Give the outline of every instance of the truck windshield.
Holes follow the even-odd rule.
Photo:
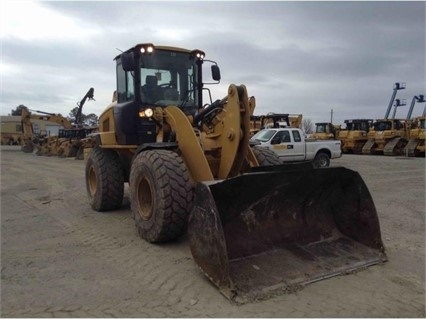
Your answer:
[[[251,140],[256,140],[262,142],[266,142],[272,138],[276,132],[275,130],[261,130],[252,137]]]
[[[197,71],[197,66],[194,60],[190,58],[190,53],[160,50],[157,50],[151,55],[141,55],[141,92],[142,102],[164,106],[168,105],[187,106],[195,106],[195,101],[197,101],[197,92],[195,83]]]

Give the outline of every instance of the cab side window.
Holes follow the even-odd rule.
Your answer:
[[[291,142],[290,137],[290,135],[288,131],[281,131],[277,132],[273,138],[273,139],[275,142],[275,144],[286,143],[287,143]]]
[[[291,134],[287,131],[283,131],[282,133],[283,133],[282,139],[282,143],[287,143],[291,142],[290,135]]]
[[[126,102],[127,101],[131,101],[134,97],[134,81],[133,76],[129,73],[131,72],[125,72],[123,69],[121,62],[117,62],[117,95],[118,103]]]
[[[299,131],[295,130],[292,130],[292,132],[293,138],[295,142],[299,142],[301,141],[301,137]]]

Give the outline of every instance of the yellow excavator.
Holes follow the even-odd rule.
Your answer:
[[[282,292],[289,292],[316,281],[370,266],[386,260],[376,208],[366,185],[357,172],[341,167],[322,169],[314,169],[311,163],[282,165],[275,153],[250,141],[250,117],[255,100],[249,97],[246,86],[230,84],[226,96],[213,102],[202,98],[211,96],[207,84],[220,82],[220,70],[215,61],[205,60],[203,51],[142,43],[127,50],[116,57],[117,87],[112,102],[99,117],[99,132],[94,134],[93,148],[87,150],[85,174],[88,197],[92,209],[101,212],[121,208],[125,183],[129,184],[131,210],[139,236],[152,243],[171,241],[187,232],[191,251],[194,260],[204,274],[217,286],[223,295],[236,302],[244,303]],[[211,67],[211,79],[202,79],[208,72],[202,70]]]

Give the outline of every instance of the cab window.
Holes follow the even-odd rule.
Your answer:
[[[300,132],[296,130],[292,130],[292,132],[293,138],[295,142],[300,142],[301,140]]]

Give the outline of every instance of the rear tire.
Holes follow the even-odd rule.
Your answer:
[[[120,208],[122,204],[124,193],[124,179],[123,170],[119,156],[115,151],[107,149],[97,148],[93,148],[88,157],[85,171],[86,185],[89,201],[92,208],[97,211],[103,211],[114,210]]]
[[[324,168],[329,167],[330,163],[330,158],[327,153],[321,152],[317,154],[316,155],[313,164],[315,169],[316,168]]]
[[[259,166],[266,166],[281,165],[282,163],[277,154],[273,151],[265,147],[260,147],[256,146],[252,148],[252,150],[256,158],[259,163]]]
[[[177,154],[171,151],[165,150],[148,150],[137,155],[132,164],[130,175],[130,197],[131,205],[136,227],[140,236],[149,242],[164,242],[172,240],[184,234],[187,229],[188,216],[192,205],[193,191],[191,186],[187,169],[181,157]]]

